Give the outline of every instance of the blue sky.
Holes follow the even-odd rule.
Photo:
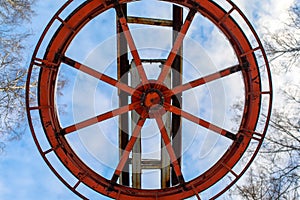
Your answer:
[[[18,199],[27,200],[31,199],[52,200],[70,200],[79,198],[65,187],[48,168],[36,148],[28,128],[21,140],[8,143],[5,154],[0,156],[0,200]],[[105,92],[99,92],[100,85],[93,80],[85,82],[81,89],[87,87],[91,89],[85,93],[94,97],[87,102],[82,100],[83,96],[71,88],[78,85],[83,76],[73,73],[74,81],[69,82],[64,91],[66,93],[64,97],[58,98],[58,103],[62,105],[69,105],[72,101],[74,105],[78,105],[79,110],[71,106],[66,107],[65,114],[60,117],[65,125],[72,124],[72,120],[78,121],[94,113],[100,113],[115,106],[116,102],[112,101],[116,95],[116,91],[108,88]],[[200,59],[197,54],[189,51],[185,58],[186,65],[205,64],[210,63],[217,68],[229,66],[235,63],[234,56],[219,57],[227,47],[225,42],[217,50],[213,47],[223,39],[219,32],[213,30],[209,22],[204,21],[200,30],[196,27],[191,28],[186,46],[188,52],[188,47],[192,45],[206,55]],[[257,0],[251,1],[241,0],[235,2],[247,15],[261,37],[264,36],[266,25],[272,32],[279,28],[278,21],[287,17],[286,10],[293,1],[267,0],[261,1]],[[109,37],[114,30],[114,26],[102,31],[96,31],[98,37],[88,32],[84,32],[75,39],[73,43],[79,42],[81,46],[85,46],[84,51],[79,54],[72,46],[66,54],[78,60],[93,65],[95,61],[95,55],[103,55],[103,66],[113,66],[113,53],[109,51],[102,51],[105,47],[114,44],[114,38]],[[199,109],[199,105],[189,106],[195,100],[215,109],[223,111],[223,115],[215,118],[208,111],[206,117],[218,124],[226,124],[231,127],[230,120],[227,116],[229,110],[223,110],[231,104],[230,100],[220,107],[215,108],[217,102],[205,96],[213,96],[218,93],[225,95],[230,91],[233,96],[238,97],[240,88],[236,87],[227,92],[225,87],[233,83],[222,80],[223,89],[211,84],[200,91],[187,93],[185,98],[192,102],[186,102],[186,111],[193,112]],[[227,145],[225,141],[208,133],[200,138],[196,132],[204,131],[196,127],[196,131],[189,135],[186,141],[193,141],[185,143],[187,158],[198,165],[215,161],[207,158],[218,156],[219,147]],[[47,22],[54,13],[65,1],[58,0],[54,1],[38,1],[36,5],[36,14],[30,27],[34,35],[29,43],[28,58],[30,58],[36,42]],[[155,56],[164,54],[169,42],[157,44],[156,48],[160,49],[158,54],[148,47],[156,43],[150,39],[147,43],[137,43],[141,47],[143,55]],[[101,152],[101,149],[91,147],[88,151],[91,156],[88,160],[92,166],[94,160],[103,162],[111,167],[110,163],[116,162],[95,152]],[[103,138],[114,150],[116,139],[105,136],[105,130],[115,126],[116,120],[110,120],[102,126],[95,128],[103,130]],[[191,80],[201,74],[210,73],[209,68],[199,69],[195,66],[191,71],[185,73],[185,81]],[[75,148],[81,149],[80,145],[92,142],[95,138],[91,135],[87,138],[80,132],[78,136],[70,137],[71,142],[80,138],[81,144],[73,143]],[[156,8],[149,3],[148,12],[155,17],[169,18],[166,11],[156,15],[155,12],[150,12]],[[106,13],[107,21],[105,16],[90,26],[108,25],[110,13]],[[147,33],[151,35],[151,29],[137,29],[134,34],[139,35]],[[82,102],[95,106],[89,111],[81,112],[80,106],[86,107]],[[194,145],[201,145],[200,152],[196,155],[190,152]],[[275,74],[274,79],[279,83],[275,85],[275,90],[285,83]],[[189,174],[194,168],[189,169],[187,164],[185,175],[193,178],[195,174]],[[185,126],[187,130],[195,129],[195,125],[186,122]],[[91,199],[109,199],[105,197],[92,194]],[[112,68],[106,67],[104,72],[114,74]],[[95,102],[95,98],[103,100],[101,106]],[[165,37],[165,30],[160,31],[160,38]],[[231,80],[238,84],[239,76]],[[156,138],[150,133],[144,133],[151,138]],[[194,43],[198,40],[202,41],[201,46]],[[146,149],[151,154],[156,152],[152,149]],[[88,40],[82,40],[88,33]],[[287,75],[289,79],[294,79],[292,75]],[[205,167],[195,173],[201,173]],[[207,151],[208,146],[217,148],[212,148]],[[153,126],[150,122],[146,126]],[[96,48],[93,44],[99,44]],[[155,139],[149,142],[155,143]],[[209,142],[203,143],[204,139]],[[202,19],[198,17],[195,21]],[[206,109],[201,112],[205,114]]]

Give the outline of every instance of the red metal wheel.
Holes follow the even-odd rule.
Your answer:
[[[91,198],[79,190],[80,187],[86,187],[109,197],[117,199],[184,199],[195,195],[199,200],[202,192],[207,191],[214,186],[219,185],[211,191],[209,198],[214,199],[221,195],[241,177],[254,159],[263,141],[269,121],[272,101],[272,88],[269,68],[265,52],[259,39],[252,26],[240,10],[230,1],[225,1],[220,5],[213,1],[202,0],[180,1],[182,0],[166,1],[171,4],[177,4],[186,8],[188,13],[176,39],[157,79],[149,79],[141,59],[132,34],[120,5],[134,3],[129,0],[113,1],[96,0],[84,1],[72,12],[73,1],[69,0],[53,17],[43,33],[34,52],[29,70],[26,90],[27,110],[30,128],[39,151],[49,167],[68,188],[84,199]],[[127,41],[140,78],[140,84],[135,87],[123,83],[115,78],[95,69],[72,58],[66,54],[75,37],[94,19],[110,10],[115,10]],[[206,17],[225,35],[233,49],[238,63],[230,67],[213,72],[172,88],[166,86],[164,82],[193,20],[196,14]],[[62,65],[67,65],[71,69],[88,75],[129,95],[131,103],[125,106],[116,108],[76,123],[63,126],[61,120],[56,99],[58,82]],[[141,130],[149,120],[154,120],[160,131],[161,140],[165,143],[173,169],[178,180],[178,184],[171,187],[150,189],[144,188],[139,189],[119,184],[118,179],[128,159]],[[183,93],[224,78],[229,78],[234,74],[239,74],[244,88],[244,102],[238,130],[234,132],[188,112],[171,104],[171,97],[177,94]],[[82,158],[79,151],[70,144],[69,136],[84,128],[97,124],[134,110],[139,115],[129,141],[110,178],[93,169]],[[219,158],[206,170],[192,178],[186,178],[180,165],[177,160],[163,117],[166,113],[172,113],[184,119],[219,135],[230,143]],[[70,174],[62,173],[51,157],[55,157]],[[38,81],[37,93],[30,87],[31,83]],[[242,157],[247,154],[248,158],[245,162]],[[258,60],[257,52],[263,56]],[[67,17],[63,18],[64,12],[68,12]],[[38,115],[38,122],[34,121]],[[185,165],[193,165],[192,162]],[[243,31],[246,27],[248,32]]]

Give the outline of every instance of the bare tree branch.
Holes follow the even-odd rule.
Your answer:
[[[292,67],[299,67],[300,57],[300,41],[299,43],[300,37],[300,4],[296,4],[295,6],[291,8],[289,12],[290,18],[290,22],[284,22],[288,28],[288,32],[287,29],[278,30],[276,33],[271,33],[269,32],[266,36],[264,40],[265,46],[267,52],[270,57],[270,62],[274,61],[281,57],[285,57],[280,64],[282,66],[276,66],[282,69],[288,70]]]
[[[279,92],[284,102],[284,106],[273,109],[268,131],[261,150],[254,167],[245,175],[246,179],[244,182],[240,183],[232,190],[230,194],[234,199],[265,200],[295,200],[300,199],[300,119],[299,115],[300,111],[300,86],[295,83],[289,83],[283,88]],[[290,11],[290,19],[286,24],[286,28],[275,33],[270,33],[265,41],[267,50],[274,68],[273,60],[277,60],[282,66],[274,66],[279,69],[282,74],[300,67],[300,5],[296,4]],[[243,108],[238,101],[232,108],[240,110]]]
[[[25,43],[30,35],[24,24],[29,22],[34,13],[32,9],[35,0],[1,0],[0,5],[0,79],[0,153],[3,152],[6,142],[19,139],[24,131],[25,107],[24,97],[25,93],[25,81],[27,74],[24,57],[24,52],[26,49]]]

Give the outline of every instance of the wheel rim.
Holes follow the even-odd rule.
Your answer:
[[[270,115],[272,96],[272,91],[269,68],[263,48],[257,36],[252,27],[241,12],[232,2],[227,3],[233,7],[227,11],[217,4],[210,1],[170,1],[189,8],[189,12],[180,32],[183,37],[178,37],[170,52],[169,56],[157,80],[148,80],[134,43],[130,30],[126,30],[126,20],[122,15],[119,4],[128,3],[132,1],[120,1],[116,3],[96,0],[85,2],[81,5],[63,21],[59,16],[73,1],[68,1],[53,18],[45,30],[35,50],[29,70],[26,93],[27,103],[27,110],[30,127],[39,150],[48,165],[60,179],[66,185],[79,196],[87,198],[76,189],[79,185],[84,184],[96,191],[107,196],[118,199],[138,199],[153,198],[168,199],[172,198],[181,199],[196,195],[209,188],[220,180],[228,173],[233,175],[234,179],[219,192],[215,194],[213,198],[222,194],[244,173],[254,158],[264,138]],[[111,179],[107,179],[93,170],[82,161],[66,139],[66,135],[73,133],[77,130],[95,124],[95,117],[66,127],[61,127],[61,123],[57,113],[55,97],[56,89],[55,85],[61,64],[66,64],[73,68],[90,75],[131,95],[131,104],[96,116],[98,123],[127,112],[135,110],[140,116],[129,143],[116,168]],[[162,139],[166,145],[170,143],[162,117],[166,112],[170,112],[208,129],[232,141],[231,145],[221,158],[205,172],[189,181],[185,180],[171,145],[167,145],[168,152],[180,184],[176,186],[164,189],[138,189],[121,185],[117,183],[120,174],[138,136],[146,120],[151,118],[155,120],[160,130]],[[134,87],[123,84],[104,74],[94,70],[65,55],[70,44],[74,38],[88,22],[108,9],[115,9],[119,17],[120,22],[124,24],[125,34],[141,80],[140,86]],[[229,40],[234,50],[238,60],[238,64],[173,88],[168,88],[163,82],[182,42],[193,20],[195,13],[199,13],[207,18],[216,25]],[[241,122],[238,133],[233,133],[218,126],[204,120],[170,104],[171,96],[208,83],[217,79],[228,76],[237,72],[242,74],[245,91],[245,103]],[[71,185],[52,165],[46,155],[53,152],[78,181]],[[31,115],[33,111],[38,111],[43,130],[51,147],[47,150],[41,147]],[[243,19],[249,27],[259,46],[253,48],[245,34],[230,14],[237,12]],[[252,140],[258,141],[257,147],[251,157],[239,174],[232,169],[238,163]],[[37,55],[41,48],[41,44],[54,21],[61,21],[60,25],[47,46],[47,50],[41,60]],[[31,86],[33,69],[38,67],[39,72],[37,105],[31,105]],[[262,79],[255,52],[259,51],[264,55],[265,68],[267,72],[267,89],[262,89]],[[257,124],[260,117],[262,100],[265,95],[268,99],[266,117],[262,131],[257,132]]]

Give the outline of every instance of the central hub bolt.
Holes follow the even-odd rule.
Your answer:
[[[160,91],[159,90],[151,89],[149,90],[145,93],[144,94],[141,100],[142,100],[143,104],[143,106],[147,107],[148,108],[154,108],[159,105],[161,105],[162,106],[164,102],[163,101],[163,97]]]

